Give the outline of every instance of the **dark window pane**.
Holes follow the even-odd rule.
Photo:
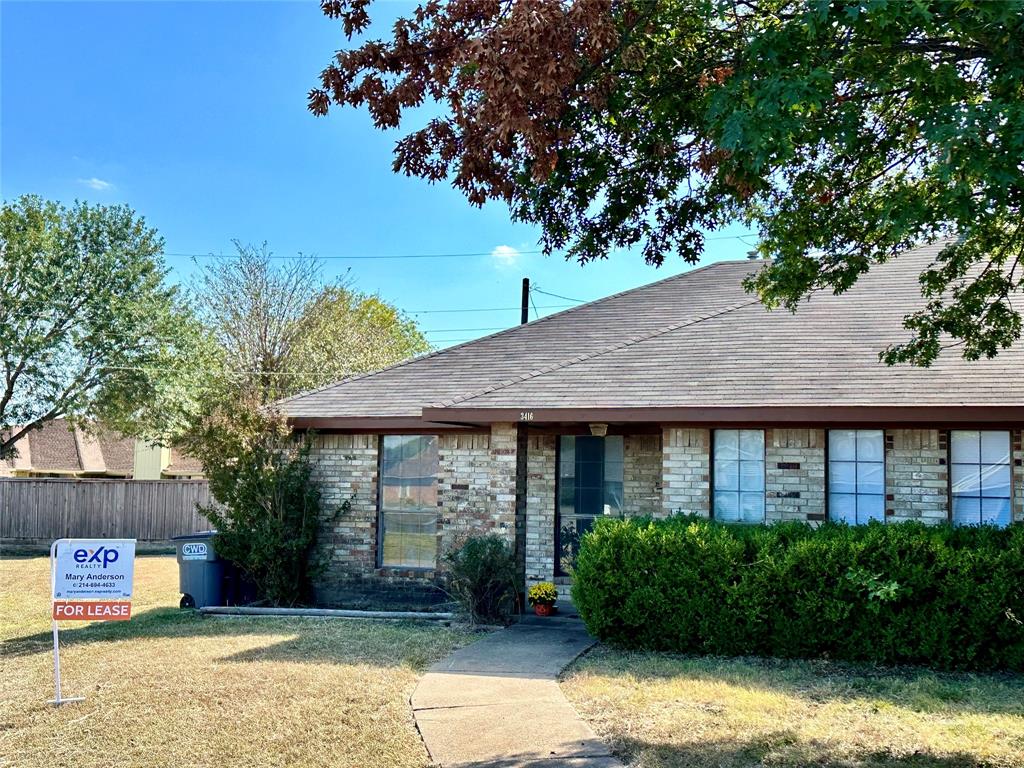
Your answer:
[[[603,514],[603,490],[599,487],[595,488],[578,488],[576,498],[576,507],[575,511],[577,515],[599,515]]]

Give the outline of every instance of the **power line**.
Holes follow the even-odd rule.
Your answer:
[[[319,254],[314,252],[304,253],[300,251],[293,255],[284,255],[270,254],[267,258],[286,260],[304,259],[339,260],[383,260],[406,259],[463,258],[471,258],[492,255],[493,249],[487,251],[434,253],[367,254]],[[171,257],[225,259],[236,258],[237,254],[173,252],[165,252],[161,255]],[[728,240],[743,240],[757,236],[751,233],[743,235],[723,235],[703,238],[706,242]],[[516,249],[519,254],[530,255],[545,253],[543,249],[532,249],[526,250]]]
[[[493,331],[502,330],[507,328],[510,326],[498,326],[496,327],[461,328],[435,329],[421,329],[421,333],[438,333],[461,332]]]
[[[446,313],[483,312],[520,310],[520,307],[514,307],[475,308],[459,309],[411,310],[405,310],[406,314],[414,315],[419,314]],[[540,305],[537,309],[546,309],[567,308],[575,305],[572,304],[561,304],[559,305]]]
[[[266,257],[270,259],[293,260],[305,259],[316,260],[383,260],[406,259],[459,258],[468,258],[486,256],[490,256],[493,251],[481,252],[419,254],[382,254],[374,255],[312,254],[281,255],[271,254]],[[178,257],[222,259],[236,258],[236,254],[231,254],[164,252],[163,256]],[[541,249],[523,250],[516,250],[520,254],[534,254],[543,253]]]
[[[587,300],[576,299],[544,291],[538,288],[534,288],[532,291],[540,294],[573,302],[578,303],[587,303]]]

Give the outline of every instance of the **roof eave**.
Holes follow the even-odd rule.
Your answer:
[[[288,418],[288,423],[296,430],[338,431],[391,432],[402,431],[423,431],[479,429],[477,424],[454,424],[445,419],[435,420],[409,416],[384,416],[378,417],[356,416],[296,416]]]
[[[423,422],[440,422],[484,425],[499,422],[522,422],[532,424],[575,422],[641,423],[726,425],[747,424],[790,426],[854,425],[941,427],[998,425],[1002,427],[1024,427],[1024,405],[895,405],[891,406],[857,405],[782,406],[761,406],[557,408],[534,408],[428,407],[423,409]]]

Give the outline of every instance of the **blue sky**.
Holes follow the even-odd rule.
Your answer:
[[[415,315],[434,343],[443,346],[517,323],[520,281],[526,275],[542,290],[588,301],[689,268],[671,255],[660,271],[645,265],[640,257],[626,253],[587,267],[536,254],[537,230],[512,221],[505,206],[494,204],[476,210],[451,188],[393,175],[391,151],[398,134],[377,132],[364,111],[336,110],[327,118],[315,118],[306,111],[305,96],[334,50],[346,44],[339,24],[322,16],[316,2],[3,2],[0,10],[0,193],[6,200],[28,192],[67,202],[128,203],[164,235],[173,280],[183,280],[196,266],[188,254],[231,253],[231,239],[267,244],[277,254],[309,253],[326,257],[480,253],[460,258],[327,260],[327,276],[350,270],[358,288],[381,296]],[[743,257],[751,243],[731,238],[710,241],[704,261]],[[405,3],[377,2],[371,14],[381,30],[412,6]],[[542,315],[567,302],[538,294],[535,299]],[[436,311],[479,308],[507,308],[485,312]],[[744,234],[738,228],[718,235]]]

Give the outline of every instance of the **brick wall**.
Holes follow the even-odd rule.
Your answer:
[[[400,597],[403,590],[413,602],[423,597],[443,574],[443,554],[467,536],[499,531],[513,543],[515,528],[516,429],[514,424],[494,424],[491,433],[446,433],[438,436],[438,569],[425,570],[377,567],[377,484],[379,435],[329,435],[318,437],[313,452],[315,476],[323,491],[325,518],[351,497],[351,508],[323,526],[320,534],[321,549],[328,558],[328,567],[317,583],[317,600],[323,603],[357,602],[357,595]]]
[[[765,515],[768,522],[787,520],[820,521],[825,520],[825,431],[821,429],[776,428],[765,430]]]
[[[662,451],[660,435],[633,435],[624,437],[623,496],[623,513],[627,516],[660,514],[662,507]]]
[[[330,565],[318,585],[318,597],[326,604],[339,602],[346,590],[430,584],[442,575],[439,571],[406,571],[376,568],[378,435],[324,435],[317,438],[313,450],[314,476],[322,486],[325,516],[320,543]],[[439,496],[438,551],[441,555],[466,535],[498,530],[514,542],[517,522],[517,457],[524,438],[511,423],[493,425],[490,433],[449,433],[439,436]],[[701,428],[665,427],[660,435],[628,435],[624,441],[624,511],[627,515],[691,513],[710,514],[710,430]],[[948,519],[947,432],[933,429],[890,429],[885,432],[887,518],[895,521],[911,519],[939,523]],[[822,520],[826,509],[825,429],[766,429],[766,520]],[[555,545],[556,435],[526,435],[525,484],[518,478],[523,565],[528,584],[554,577]],[[1024,522],[1024,447],[1020,430],[1013,431],[1013,519]],[[327,516],[348,500],[351,508],[329,521]]]
[[[534,583],[553,580],[554,556],[555,495],[556,485],[556,435],[529,435],[527,442],[526,541],[525,570],[527,588]]]
[[[885,432],[886,511],[887,519],[894,521],[909,520],[936,523],[948,520],[948,499],[947,434],[944,430],[924,429],[890,429]]]
[[[709,429],[666,427],[662,435],[662,503],[661,516],[683,513],[710,516],[710,434]]]
[[[510,544],[514,542],[515,522],[515,482],[516,440],[514,424],[495,424],[490,434],[470,434],[450,433],[439,436],[439,467],[438,494],[440,513],[440,556],[469,536],[496,532],[506,536]]]
[[[373,573],[376,553],[377,480],[378,466],[378,437],[374,435],[318,435],[315,440],[311,453],[314,480],[321,486],[323,519],[319,535],[319,548],[328,565],[316,584],[317,601],[328,603],[351,582]],[[350,504],[348,511],[338,511],[347,500]]]
[[[506,535],[510,545],[514,545],[516,520],[517,456],[517,429],[515,423],[498,423],[492,425],[489,457],[490,463],[489,482],[489,509],[483,518],[489,528],[499,530]]]

